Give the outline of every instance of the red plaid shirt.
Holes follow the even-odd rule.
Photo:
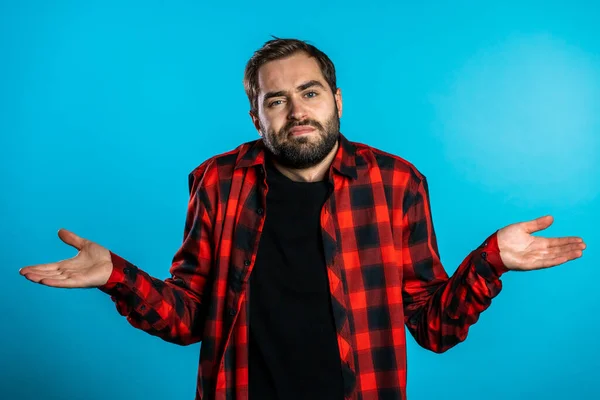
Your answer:
[[[426,178],[409,162],[366,145],[351,142],[341,135],[339,149],[327,175],[335,190],[322,208],[320,220],[339,351],[347,399],[406,399],[406,327],[421,346],[435,352],[443,352],[465,339],[470,328],[502,288],[499,276],[507,270],[501,261],[495,232],[467,256],[450,279],[441,264],[433,226]],[[132,325],[166,341],[184,345],[201,342],[196,399],[248,399],[248,330],[247,287],[254,264],[266,213],[265,148],[261,139],[205,161],[189,174],[190,197],[182,245],[174,256],[168,280],[156,279],[112,252],[114,269],[107,283],[99,289],[111,295],[119,311]]]

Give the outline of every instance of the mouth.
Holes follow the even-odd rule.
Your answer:
[[[294,127],[289,131],[292,136],[297,136],[309,134],[315,131],[315,128],[310,126],[297,126],[295,127]]]

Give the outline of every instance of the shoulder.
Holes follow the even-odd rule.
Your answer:
[[[395,179],[400,179],[403,177],[408,180],[419,182],[426,179],[424,175],[413,163],[402,157],[369,145],[357,142],[352,142],[356,150],[356,158],[357,168],[363,167],[367,169],[376,168],[381,170],[383,179],[386,176],[395,176]]]
[[[201,181],[203,186],[209,186],[216,184],[223,180],[231,180],[235,167],[240,158],[256,145],[259,140],[254,140],[242,144],[231,150],[212,156],[205,160],[191,171],[188,176],[190,189]]]

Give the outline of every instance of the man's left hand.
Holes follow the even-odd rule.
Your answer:
[[[574,237],[548,238],[532,236],[532,233],[548,228],[553,222],[553,216],[548,215],[533,220],[509,225],[499,230],[497,236],[501,259],[507,269],[523,271],[542,269],[555,266],[577,258],[581,257],[586,246],[581,237]]]

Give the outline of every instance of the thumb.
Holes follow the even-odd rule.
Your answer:
[[[68,244],[74,247],[78,250],[81,250],[82,247],[85,242],[85,240],[74,233],[65,229],[60,228],[58,232],[58,235],[61,240],[67,244]]]
[[[552,224],[554,219],[551,215],[547,215],[535,219],[530,221],[525,222],[525,229],[527,233],[531,233],[542,230],[548,228]]]

